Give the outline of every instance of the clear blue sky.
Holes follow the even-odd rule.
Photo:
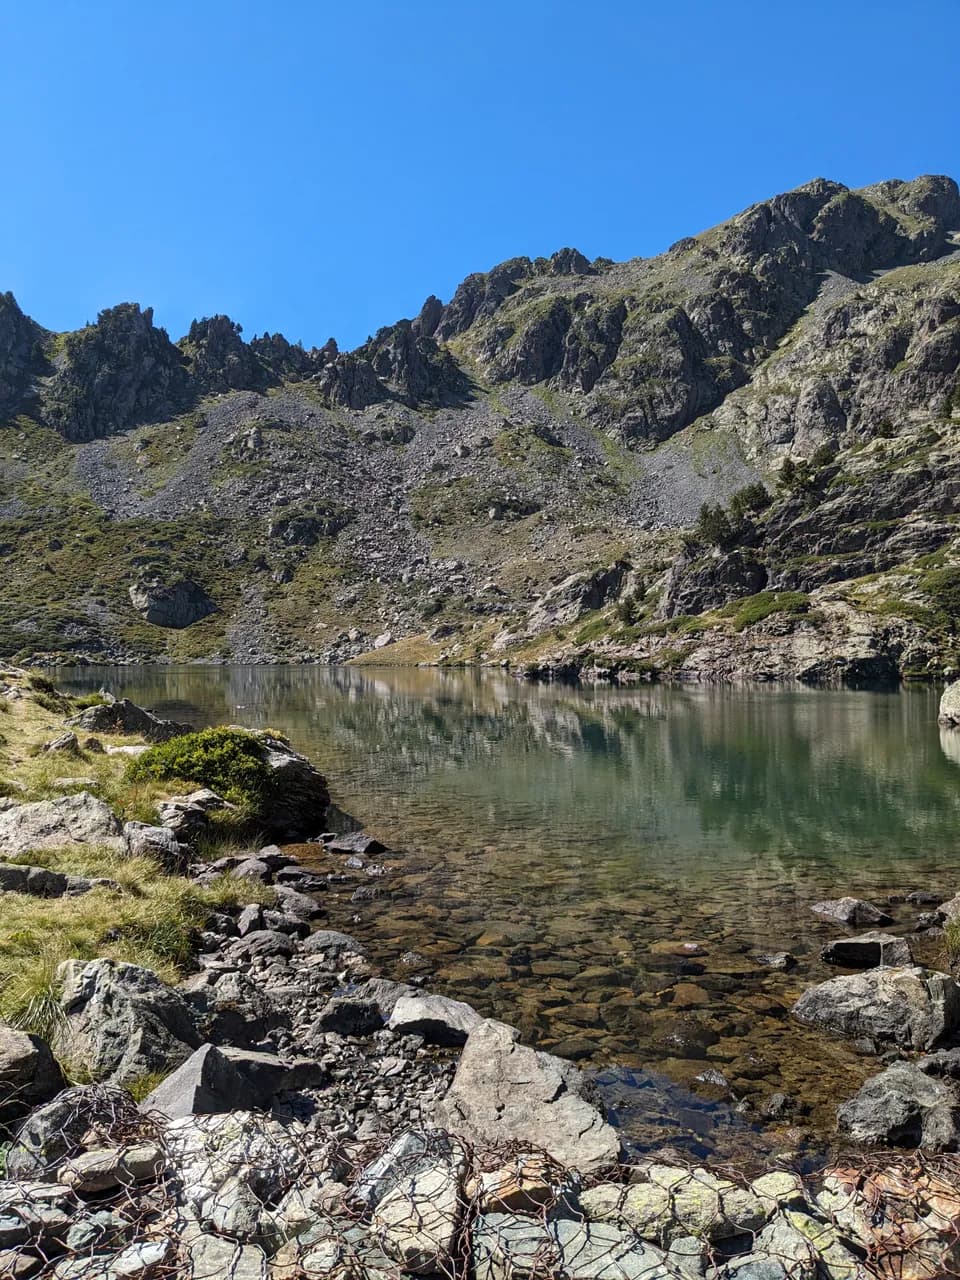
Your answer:
[[[0,289],[12,289],[23,307],[51,329],[77,328],[106,306],[128,299],[155,306],[156,320],[178,338],[194,316],[224,311],[243,324],[246,336],[268,329],[312,345],[332,336],[353,347],[381,325],[414,313],[431,291],[447,300],[462,276],[517,254],[547,254],[564,245],[617,258],[652,254],[755,201],[821,174],[853,185],[928,172],[960,173],[957,55],[960,44],[959,0],[809,0],[804,5],[746,0],[396,0],[312,0],[0,0],[3,195],[0,199]]]

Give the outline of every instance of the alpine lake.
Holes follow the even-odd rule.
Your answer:
[[[915,889],[950,897],[960,889],[960,734],[937,728],[938,690],[922,687],[880,692],[768,687],[580,687],[521,683],[505,674],[458,670],[237,666],[91,667],[58,672],[58,682],[77,694],[105,687],[177,721],[279,728],[325,772],[337,807],[389,847],[382,876],[351,868],[316,845],[297,846],[296,853],[331,876],[325,925],[358,936],[386,976],[425,984],[519,1027],[526,1042],[571,1058],[595,1075],[608,1107],[637,1151],[671,1146],[690,1155],[731,1159],[763,1153],[816,1161],[832,1142],[836,1107],[882,1067],[877,1059],[792,1020],[789,1009],[804,989],[839,972],[819,959],[822,945],[846,931],[810,912],[817,900],[853,894],[886,907],[921,962],[943,967],[940,938],[912,935],[919,908],[904,900]],[[789,951],[797,963],[787,970],[770,967],[769,956]]]

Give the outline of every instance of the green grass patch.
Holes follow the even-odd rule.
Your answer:
[[[211,788],[228,800],[253,814],[259,812],[267,801],[270,783],[270,772],[262,757],[262,746],[255,735],[239,729],[215,727],[180,736],[154,746],[129,763],[126,777],[132,781],[187,782]]]
[[[741,631],[775,614],[803,615],[809,613],[810,599],[807,593],[792,591],[777,592],[765,591],[752,596],[730,602],[718,611],[721,616],[731,618],[734,630]]]

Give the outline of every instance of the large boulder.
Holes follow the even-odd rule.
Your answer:
[[[61,1001],[64,1017],[54,1046],[60,1056],[96,1079],[121,1084],[153,1073],[167,1071],[183,1062],[201,1042],[196,1016],[181,994],[165,985],[152,971],[130,964],[100,959],[88,962],[68,961],[61,968],[63,983]]]
[[[849,968],[870,968],[882,965],[909,966],[914,963],[908,940],[887,934],[875,932],[829,941],[821,950],[821,958],[827,963]]]
[[[960,681],[956,681],[947,686],[942,695],[939,706],[939,723],[945,727],[954,728],[960,727]]]
[[[68,720],[68,724],[89,732],[98,732],[112,734],[134,734],[152,742],[160,742],[190,732],[191,726],[160,718],[126,698],[116,699],[106,694],[103,702],[87,709]]]
[[[926,1148],[939,1151],[956,1150],[960,1139],[960,1099],[951,1085],[926,1073],[913,1063],[896,1062],[866,1083],[852,1099],[840,1106],[837,1114],[838,1130],[857,1142]]]
[[[794,1005],[792,1012],[798,1020],[848,1038],[869,1041],[875,1049],[889,1044],[915,1050],[928,1050],[936,1047],[960,1028],[960,986],[946,974],[911,966],[873,969],[863,973],[837,977],[807,990]]]
[[[51,898],[80,895],[98,887],[118,888],[116,882],[106,878],[93,878],[70,875],[45,868],[22,863],[0,863],[0,892],[13,892],[36,897]]]
[[[213,1114],[236,1109],[253,1109],[258,1103],[252,1088],[236,1066],[213,1044],[205,1044],[198,1049],[142,1101],[140,1109],[149,1114],[162,1114],[170,1119],[197,1114]]]
[[[294,750],[284,741],[261,734],[257,737],[262,746],[262,757],[270,773],[270,796],[268,808],[263,817],[274,835],[289,839],[316,835],[322,830],[330,802],[330,798],[325,778],[307,758]]]
[[[52,800],[19,804],[0,798],[0,854],[7,858],[20,856],[30,850],[58,848],[73,844],[94,845],[120,851],[123,847],[121,825],[109,806],[88,792],[82,791]]]
[[[39,1037],[0,1022],[0,1123],[4,1123],[21,1115],[32,1107],[47,1101],[63,1088],[64,1083],[62,1073],[48,1045]]]
[[[581,1072],[569,1062],[520,1044],[518,1031],[499,1022],[484,1019],[468,1036],[453,1082],[435,1111],[438,1124],[476,1144],[517,1142],[543,1149],[559,1162],[586,1173],[613,1164],[620,1156],[620,1140],[597,1106],[585,1096],[586,1082]]]
[[[124,824],[123,833],[127,853],[131,856],[140,856],[154,859],[168,871],[181,869],[185,859],[185,852],[174,832],[165,826],[159,826],[136,821],[129,821]]]
[[[140,581],[130,586],[128,592],[132,605],[146,622],[169,629],[184,629],[217,611],[217,605],[194,580],[184,578],[167,583],[158,580]]]

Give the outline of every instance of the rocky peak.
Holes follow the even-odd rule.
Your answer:
[[[49,335],[42,327],[23,313],[11,292],[0,294],[0,415],[15,412],[18,403],[32,379],[45,369],[43,343]]]
[[[597,275],[596,269],[580,251],[574,248],[566,247],[554,253],[550,258],[548,264],[548,272],[553,275]]]
[[[64,336],[59,351],[53,359],[54,372],[42,390],[42,406],[45,417],[70,440],[83,441],[121,430],[133,424],[175,414],[187,401],[188,377],[183,356],[162,328],[154,328],[152,308],[142,309],[135,303],[124,303],[99,313],[96,324]]]
[[[463,332],[478,320],[492,316],[504,301],[517,291],[519,284],[531,274],[533,265],[528,257],[509,259],[485,273],[476,273],[469,276],[459,285],[450,302],[445,308],[435,331],[437,337],[446,340]]]
[[[257,352],[242,340],[242,327],[227,316],[221,314],[193,321],[187,336],[177,344],[188,360],[191,376],[205,391],[252,390],[260,389],[274,378]]]

